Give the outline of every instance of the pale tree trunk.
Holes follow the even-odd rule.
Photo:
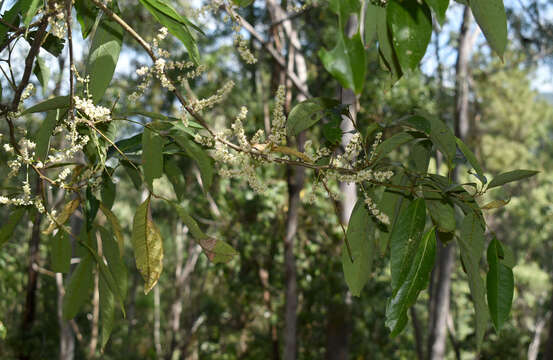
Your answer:
[[[550,301],[550,314],[549,321],[548,338],[545,347],[546,347],[544,356],[544,360],[553,360],[553,295]]]
[[[285,226],[284,246],[285,250],[284,258],[285,264],[285,320],[283,360],[295,360],[297,351],[297,311],[298,307],[297,276],[294,247],[298,224],[299,213],[301,205],[300,192],[303,187],[305,178],[305,169],[301,167],[287,166],[288,199],[288,211]],[[298,35],[290,20],[282,22],[278,28],[283,29],[288,38],[288,65],[287,69],[280,68],[280,78],[285,71],[291,73],[295,71],[303,86],[306,87],[307,77],[307,71],[305,59],[301,53],[301,46]],[[275,0],[267,0],[267,8],[273,22],[282,21],[287,15]],[[287,81],[287,110],[289,111],[291,103],[292,85],[291,81]],[[305,134],[299,134],[297,138],[297,149],[302,152],[305,139]],[[284,38],[274,37],[276,47],[283,48]],[[300,101],[305,100],[305,96],[299,94],[295,100]],[[279,34],[277,28],[275,33]]]
[[[327,322],[327,341],[326,346],[325,359],[330,360],[345,360],[349,358],[349,340],[351,333],[351,309],[352,295],[348,290],[341,303],[331,302],[329,305],[329,316]],[[343,117],[340,127],[343,133],[341,141],[341,144],[344,149],[352,139],[358,110],[358,100],[354,92],[350,89],[340,88],[340,99],[342,104],[349,105],[349,111],[352,118]],[[349,221],[350,217],[357,200],[357,188],[355,183],[340,182],[341,206],[340,221],[346,228]],[[348,20],[345,31],[347,36],[351,38],[357,32],[359,23],[357,15],[352,15]]]
[[[99,287],[99,268],[97,265],[95,271],[94,276],[94,283],[92,303],[92,314],[91,331],[91,335],[88,352],[88,358],[92,359],[96,358],[96,349],[98,344],[99,334],[99,318],[100,310]],[[96,238],[99,258],[101,259],[103,255],[102,250],[102,246],[101,239],[98,233]]]
[[[449,315],[451,275],[454,263],[454,247],[452,242],[445,246],[438,239],[438,249],[435,268],[432,274],[432,291],[430,297],[430,302],[428,358],[432,360],[443,360],[446,352],[447,328],[447,320]],[[455,93],[455,104],[454,123],[455,135],[462,139],[467,136],[469,125],[469,71],[468,67],[475,35],[470,33],[472,21],[472,16],[469,8],[465,6],[459,39],[459,45],[456,66]],[[456,181],[457,175],[455,170],[452,178]]]
[[[541,342],[541,336],[545,327],[546,323],[546,316],[542,317],[536,322],[534,332],[534,336],[529,346],[527,354],[527,360],[535,360],[538,358],[539,350]]]
[[[70,322],[63,319],[63,301],[65,293],[64,288],[63,281],[63,277],[61,273],[56,273],[56,282],[58,295],[57,302],[57,312],[58,322],[60,329],[60,337],[59,360],[71,360],[74,358],[75,342],[74,336],[71,327]]]
[[[154,342],[157,359],[162,359],[161,334],[161,326],[160,303],[160,292],[159,288],[160,288],[159,284],[154,287]]]

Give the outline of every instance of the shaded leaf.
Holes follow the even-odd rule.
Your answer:
[[[83,39],[86,39],[90,33],[92,29],[98,14],[98,9],[94,6],[92,2],[88,0],[75,0],[74,4],[75,10],[76,8],[77,19],[80,25]]]
[[[41,83],[43,97],[44,95],[45,97],[48,89],[48,83],[50,76],[50,70],[46,65],[45,60],[41,57],[37,56],[35,63],[35,68],[34,66],[33,72],[39,81],[40,85]]]
[[[539,171],[527,170],[515,170],[500,174],[494,178],[489,184],[487,188],[488,189],[503,185],[510,182],[517,181],[534,176],[539,173]]]
[[[150,211],[150,196],[140,205],[139,205],[134,216],[132,234],[131,240],[134,251],[136,265],[144,280],[144,291],[146,295],[156,284],[161,274],[163,267],[163,244],[161,236],[157,227],[152,221]]]
[[[101,277],[99,280],[99,295],[100,307],[101,340],[100,345],[102,352],[110,337],[114,324],[115,302],[114,296],[109,287],[105,279]]]
[[[474,154],[462,140],[456,137],[456,141],[457,145],[463,154],[470,164],[474,169],[476,171],[477,177],[481,182],[484,185],[487,181],[486,176],[485,178],[484,172]]]
[[[87,299],[93,287],[93,263],[91,255],[86,255],[77,266],[69,281],[63,301],[63,317],[66,321],[74,318]]]
[[[364,203],[364,199],[359,199],[356,204],[352,212],[349,222],[346,236],[350,246],[353,263],[351,260],[345,242],[341,249],[342,256],[342,266],[346,282],[353,296],[360,296],[361,291],[369,279],[371,273],[373,260],[376,249],[375,245],[374,230],[376,226]]]
[[[124,239],[121,226],[117,218],[114,213],[102,203],[100,203],[100,208],[110,223],[112,228],[113,233],[116,238],[118,243],[119,253],[122,255],[124,252]]]
[[[312,98],[299,103],[293,107],[288,116],[286,125],[288,136],[295,136],[304,130],[309,128],[321,120],[325,115],[326,111],[339,105],[340,103],[334,99],[324,98]]]
[[[512,304],[514,292],[514,279],[512,270],[500,257],[503,252],[502,246],[498,240],[494,238],[488,246],[487,257],[489,269],[487,275],[487,295],[488,305],[492,321],[497,332],[499,332],[505,322],[508,318]]]
[[[43,234],[48,235],[52,233],[58,226],[62,226],[76,210],[80,203],[79,198],[75,198],[66,204],[64,208],[60,214],[56,217],[56,221],[51,223],[48,228],[43,231]]]
[[[189,137],[185,135],[178,135],[174,137],[176,142],[183,148],[188,156],[193,159],[198,166],[201,176],[203,184],[204,189],[207,190],[210,188],[213,180],[214,172],[214,168],[213,161],[205,151],[198,145],[189,139]]]
[[[397,148],[415,139],[414,136],[406,132],[400,132],[385,140],[379,144],[374,153],[373,157],[374,161],[381,159]]]
[[[448,8],[450,0],[426,0],[426,3],[431,7],[434,12],[439,23],[439,24],[443,26],[445,19],[446,12]]]
[[[54,237],[50,239],[51,245],[51,259],[52,263],[51,267],[53,272],[64,273],[68,273],[70,269],[70,264],[72,252],[71,242],[66,233],[66,232],[60,229]]]
[[[25,213],[27,208],[22,207],[18,207],[13,209],[6,223],[3,224],[0,229],[0,249],[11,237],[16,227]]]
[[[56,96],[58,97],[51,98],[43,101],[23,111],[21,114],[22,115],[33,113],[42,112],[59,109],[65,109],[69,107],[69,96]]]
[[[163,175],[163,138],[158,134],[147,128],[145,128],[142,137],[142,163],[144,171],[144,177],[146,182],[151,190],[153,189],[153,183],[154,179],[159,178]]]

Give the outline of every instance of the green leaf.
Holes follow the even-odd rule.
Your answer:
[[[223,241],[211,237],[204,233],[199,227],[197,223],[187,212],[184,208],[176,203],[172,202],[171,203],[176,210],[179,217],[189,229],[193,237],[196,239],[211,262],[216,263],[225,263],[231,260],[237,255],[236,250],[230,245]]]
[[[409,156],[407,164],[410,169],[422,174],[427,174],[430,158],[431,156],[432,144],[430,140],[423,140],[414,143],[411,147]]]
[[[99,292],[101,328],[101,340],[100,345],[102,352],[110,337],[114,324],[115,302],[114,296],[109,287],[105,279],[101,277],[99,280]]]
[[[387,249],[391,233],[391,229],[395,228],[400,214],[408,207],[411,201],[403,192],[397,189],[387,188],[384,192],[379,203],[378,209],[388,216],[390,221],[389,231],[381,230],[378,239],[381,255],[384,255]],[[407,182],[407,178],[405,174],[401,172],[397,172],[390,180],[390,183],[396,185],[405,185]]]
[[[134,164],[126,160],[121,160],[120,163],[124,168],[131,179],[132,182],[136,189],[140,189],[142,184],[142,180],[139,171],[131,164]]]
[[[163,267],[163,244],[161,236],[157,227],[152,221],[150,211],[150,196],[137,208],[134,216],[131,242],[134,250],[136,265],[144,280],[144,291],[146,295],[156,284],[161,274]]]
[[[69,96],[56,96],[58,97],[51,98],[41,102],[23,111],[21,114],[22,115],[33,113],[42,112],[59,109],[67,109],[69,106]]]
[[[336,46],[330,52],[322,48],[319,52],[319,56],[325,68],[334,78],[338,80],[342,87],[353,90],[356,94],[360,94],[364,86],[366,71],[366,53],[360,36],[358,33],[351,38],[346,38],[342,31],[337,31],[338,36]]]
[[[426,2],[432,9],[433,10],[440,25],[443,26],[445,19],[446,12],[448,8],[449,4],[449,0],[426,0]]]
[[[470,6],[476,20],[492,49],[502,58],[507,44],[507,20],[503,0],[470,0]]]
[[[27,208],[22,207],[18,207],[13,209],[9,218],[5,224],[0,227],[0,249],[11,237],[16,227],[25,213]]]
[[[64,48],[65,44],[65,39],[59,38],[55,36],[51,33],[47,33],[46,37],[42,43],[41,47],[47,51],[51,54],[56,57],[60,56]],[[31,45],[39,31],[30,31],[25,39]]]
[[[486,292],[483,278],[480,273],[480,264],[485,244],[483,220],[471,213],[469,213],[463,220],[461,225],[459,243],[461,258],[468,277],[468,281],[475,312],[475,326],[477,347],[480,348],[482,344],[488,322],[489,316],[485,295]]]
[[[296,136],[301,132],[309,128],[321,120],[325,115],[327,111],[339,105],[340,103],[334,99],[324,98],[312,98],[299,103],[293,107],[288,116],[286,125],[288,136]]]
[[[63,301],[63,316],[64,320],[69,320],[74,318],[89,296],[89,294],[93,287],[93,266],[92,257],[87,254],[80,262],[73,273],[69,281]]]
[[[172,185],[176,195],[179,200],[183,200],[186,193],[186,186],[183,172],[182,172],[177,163],[173,158],[170,157],[165,159],[164,166],[164,171]]]
[[[18,15],[19,15],[21,5],[21,1],[17,1],[7,12],[6,10],[2,16],[2,20],[6,23],[11,25],[15,27],[19,27],[20,20]],[[4,43],[7,38],[7,33],[12,29],[9,27],[4,24],[0,24],[0,44]]]
[[[440,232],[451,233],[456,230],[455,212],[453,204],[434,189],[423,185],[423,192],[430,215]]]
[[[373,42],[377,37],[377,21],[380,10],[379,11],[380,7],[374,5],[368,0],[366,3],[365,17],[364,22],[364,44],[365,48],[370,48]]]
[[[391,283],[394,290],[398,289],[402,284],[411,266],[414,252],[417,248],[424,229],[426,217],[426,208],[424,199],[419,198],[412,202],[405,210],[401,212],[393,228],[390,238],[390,251]]]
[[[88,0],[75,0],[74,4],[75,10],[76,8],[77,19],[80,25],[83,39],[86,39],[90,33],[93,27],[98,14],[98,9],[94,6],[92,2]]]
[[[88,89],[94,103],[99,102],[105,93],[112,79],[118,60],[122,45],[124,31],[120,25],[105,15],[100,22],[94,34],[89,52],[87,67],[87,73],[90,77],[90,81],[88,84]]]
[[[106,208],[111,209],[115,200],[116,194],[116,186],[111,179],[111,178],[107,172],[108,171],[104,171],[102,175],[101,198],[102,202]]]
[[[476,171],[477,177],[481,182],[482,184],[486,184],[487,180],[484,174],[483,170],[480,165],[474,154],[462,140],[456,137],[456,141],[457,145],[463,154],[470,164],[474,169]]]
[[[255,1],[253,0],[232,0],[232,2],[236,5],[240,7],[246,7],[250,5]]]
[[[89,231],[91,230],[99,208],[100,203],[98,199],[92,194],[91,186],[88,186],[86,192],[85,210],[86,222],[87,230]]]
[[[359,0],[329,0],[329,8],[335,13],[339,16],[339,22],[340,28],[343,28],[348,20],[351,13],[357,14],[361,9],[361,5]]]
[[[23,20],[24,25],[27,29],[28,28],[33,18],[37,13],[41,4],[42,0],[31,0],[28,8],[24,15]]]
[[[381,159],[397,148],[415,139],[414,136],[406,132],[400,132],[387,139],[380,143],[376,149],[373,157],[374,161]]]
[[[116,238],[118,242],[119,249],[119,253],[122,255],[124,252],[124,239],[123,235],[122,228],[117,218],[113,212],[102,203],[100,203],[100,208],[110,223],[112,228],[113,233]]]
[[[488,186],[487,189],[489,189],[509,183],[515,181],[517,181],[534,176],[539,173],[539,171],[527,170],[515,170],[500,174],[493,179]]]
[[[145,128],[142,137],[142,163],[144,171],[144,177],[146,182],[151,190],[153,189],[153,179],[160,178],[163,174],[163,138],[158,134],[147,128]]]
[[[111,233],[101,226],[99,228],[102,240],[102,247],[103,253],[107,261],[107,265],[116,285],[118,292],[123,300],[126,298],[128,282],[127,277],[127,269],[123,260],[122,253],[120,250],[120,243],[115,241]]]
[[[495,237],[488,246],[487,257],[489,269],[487,275],[487,293],[488,305],[492,321],[497,332],[500,331],[504,323],[508,318],[512,304],[514,292],[514,279],[512,270],[500,257],[503,252],[502,246]]]
[[[50,76],[50,70],[46,65],[45,60],[41,57],[37,56],[35,63],[35,66],[33,72],[41,84],[43,97],[44,95],[45,97],[48,89],[48,83]]]
[[[185,150],[186,154],[195,161],[199,168],[203,184],[203,188],[207,191],[211,187],[213,179],[214,173],[214,166],[213,161],[205,151],[198,145],[192,141],[191,141],[189,137],[185,135],[175,135],[174,138],[178,145]]]
[[[427,286],[432,269],[434,265],[436,248],[436,240],[435,229],[431,228],[423,237],[417,247],[412,264],[405,280],[394,294],[387,304],[386,315],[386,326],[391,330],[391,336],[395,336],[401,332],[407,323],[407,311],[416,301],[420,292]]]
[[[393,43],[399,63],[404,71],[416,69],[425,54],[432,32],[432,22],[430,10],[426,4],[418,1],[411,1],[391,0],[387,7],[387,20],[391,30]]]
[[[199,59],[199,51],[195,40],[188,27],[192,25],[188,20],[180,15],[168,4],[164,1],[160,0],[139,0],[142,5],[151,13],[158,22],[167,28],[169,32],[180,40],[187,50],[190,57],[194,62],[198,63]]]
[[[384,66],[391,74],[391,79],[393,83],[402,77],[403,73],[394,49],[391,32],[387,21],[386,10],[385,8],[377,7],[376,11],[377,21],[377,28],[378,48],[381,62]]]
[[[353,296],[360,296],[361,291],[369,279],[371,273],[373,260],[376,250],[374,234],[374,230],[376,226],[364,203],[364,199],[359,199],[356,204],[352,212],[349,222],[346,236],[351,250],[352,262],[345,243],[342,245],[342,264],[345,280]]]
[[[71,242],[67,235],[64,231],[60,229],[57,233],[51,240],[51,260],[52,264],[51,267],[53,272],[64,273],[68,273],[70,269],[70,264],[72,252]]]

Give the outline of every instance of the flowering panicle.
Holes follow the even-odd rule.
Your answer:
[[[207,109],[211,108],[215,105],[223,101],[234,87],[235,83],[231,80],[224,84],[222,88],[218,89],[215,94],[205,99],[200,99],[193,102],[190,105],[195,112],[198,112]]]
[[[286,119],[284,112],[285,96],[285,89],[284,85],[280,85],[277,91],[275,106],[273,112],[272,125],[271,132],[269,136],[269,141],[275,144],[280,145],[286,145],[286,131],[285,127]]]
[[[377,220],[386,225],[390,225],[390,221],[388,216],[384,213],[379,210],[371,197],[369,197],[365,192],[364,197],[364,201],[367,207],[371,213]]]

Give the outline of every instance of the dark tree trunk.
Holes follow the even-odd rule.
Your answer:
[[[447,320],[449,312],[451,276],[454,260],[454,244],[443,245],[438,238],[438,249],[435,269],[432,274],[432,290],[430,300],[430,324],[428,344],[428,359],[433,360],[443,360],[446,352],[447,328]],[[455,94],[454,127],[455,135],[462,139],[466,137],[469,127],[469,64],[474,38],[471,34],[472,15],[470,9],[465,6],[460,32],[458,53],[456,65]],[[457,173],[454,169],[453,180],[456,181]]]

